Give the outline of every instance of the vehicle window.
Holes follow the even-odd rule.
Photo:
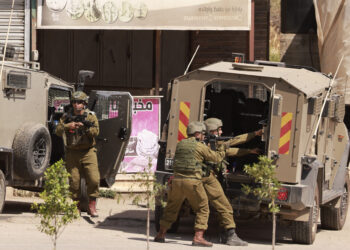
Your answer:
[[[63,114],[64,112],[64,107],[65,107],[70,104],[70,91],[68,90],[61,89],[55,88],[51,88],[49,89],[48,100],[48,121],[52,121],[54,115],[57,114]]]
[[[107,96],[99,95],[93,100],[89,103],[90,108],[95,112],[98,119],[98,120],[102,120],[114,118],[119,116],[120,100],[117,96]]]
[[[55,107],[56,111],[59,111],[59,109],[66,105],[70,104],[70,91],[66,90],[60,89],[51,88],[49,91],[48,106],[51,107]]]

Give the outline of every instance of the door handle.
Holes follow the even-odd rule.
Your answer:
[[[123,127],[122,127],[119,132],[118,138],[119,137],[123,142],[126,138],[127,134],[127,128]]]

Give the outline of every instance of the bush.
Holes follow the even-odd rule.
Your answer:
[[[50,236],[50,237],[53,242],[54,249],[56,249],[57,240],[63,231],[66,225],[79,217],[79,213],[77,208],[77,204],[70,199],[71,195],[69,191],[69,185],[68,180],[69,174],[66,170],[62,159],[46,169],[44,174],[45,178],[44,191],[40,195],[44,202],[40,204],[34,203],[31,208],[37,210],[38,214],[37,214],[41,219],[38,228],[40,231]]]

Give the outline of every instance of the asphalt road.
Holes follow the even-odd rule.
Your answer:
[[[146,220],[147,212],[146,208],[132,205],[130,200],[124,200],[119,203],[115,200],[107,199],[99,199],[97,207],[100,217],[92,219],[85,213],[73,223],[67,226],[58,240],[57,250],[98,249],[139,250],[147,249],[146,232]],[[42,250],[53,249],[51,239],[46,235],[38,231],[39,218],[31,211],[30,207],[33,201],[41,201],[37,198],[28,198],[8,196],[3,213],[0,216],[0,249],[13,250],[25,250],[29,249]],[[328,231],[319,229],[314,245],[302,245],[294,244],[291,239],[288,225],[282,224],[277,225],[277,242],[276,249],[323,249],[328,250],[337,249],[350,249],[350,217],[349,217],[342,231]],[[271,249],[271,223],[267,220],[253,220],[238,223],[238,232],[241,238],[249,242],[249,247],[234,247],[234,249]],[[191,245],[192,235],[193,217],[188,217],[182,220],[177,234],[167,234],[166,244],[152,242],[155,233],[152,212],[151,221],[151,228],[150,249],[159,250],[170,249],[194,249]],[[214,243],[213,249],[229,249],[233,248],[218,243],[218,227],[215,219],[211,218],[206,238]]]

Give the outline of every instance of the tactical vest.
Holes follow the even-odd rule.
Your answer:
[[[176,152],[175,153],[173,169],[175,173],[179,173],[185,175],[193,176],[197,173],[201,174],[202,170],[202,164],[195,159],[195,153],[194,155],[198,142],[194,139],[196,138],[188,138],[190,139],[185,139],[179,142],[176,148]]]

